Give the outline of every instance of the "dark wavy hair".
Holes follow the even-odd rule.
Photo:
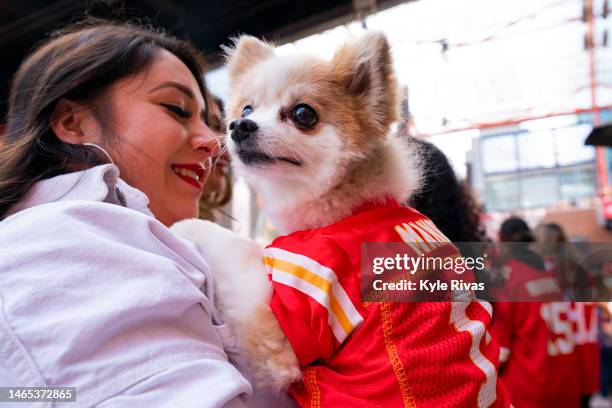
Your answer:
[[[501,225],[499,233],[500,241],[505,242],[520,242],[529,243],[534,242],[534,239],[532,231],[524,220],[518,217],[513,216],[505,220]]]
[[[523,219],[513,216],[505,220],[502,224],[499,231],[499,238],[501,242],[514,243],[505,247],[508,251],[506,258],[511,258],[516,259],[533,267],[542,270],[546,268],[543,260],[539,255],[532,251],[531,244],[534,240],[533,234],[527,223]]]
[[[464,242],[489,242],[485,229],[481,223],[481,210],[467,184],[458,180],[453,169],[444,153],[431,143],[411,137],[411,143],[419,149],[419,155],[424,164],[423,188],[406,203],[431,219],[438,228],[453,242],[459,243]]]
[[[211,173],[205,184],[203,193],[199,202],[199,218],[212,221],[218,221],[219,215],[228,215],[223,212],[222,208],[229,203],[232,197],[232,176],[225,148],[223,148],[217,157],[212,158],[212,168]],[[225,110],[223,101],[212,93],[210,96],[209,113],[210,118],[209,125],[213,131],[220,134],[225,132],[226,126]]]
[[[15,204],[20,201],[37,181],[100,164],[105,162],[94,149],[86,146],[65,143],[58,139],[50,127],[50,118],[59,100],[66,98],[86,104],[91,108],[103,129],[107,130],[112,127],[109,109],[104,102],[105,93],[113,83],[148,68],[160,50],[165,49],[181,60],[192,73],[204,97],[208,98],[204,78],[204,61],[199,51],[190,44],[157,30],[124,22],[118,23],[95,19],[88,19],[72,25],[54,34],[35,49],[23,62],[14,77],[9,96],[7,123],[2,142],[5,146],[0,152],[0,220],[4,218],[8,210]],[[110,141],[113,132],[106,131],[106,142]]]

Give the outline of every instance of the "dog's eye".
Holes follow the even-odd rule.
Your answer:
[[[293,120],[299,127],[306,128],[310,128],[314,127],[318,120],[316,113],[313,108],[306,104],[299,104],[295,106],[292,112],[292,116]]]
[[[249,105],[248,105],[243,108],[242,115],[243,118],[249,115],[253,112],[253,108]]]

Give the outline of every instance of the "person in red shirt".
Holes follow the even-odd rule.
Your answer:
[[[490,330],[502,347],[500,355],[501,365],[500,376],[509,393],[512,404],[517,408],[568,407],[579,407],[581,391],[575,377],[578,364],[572,318],[572,303],[562,301],[563,295],[551,272],[546,271],[543,260],[526,245],[510,244],[502,247],[502,255],[507,276],[504,286],[497,288],[497,293],[493,292],[498,299],[521,300],[494,303],[493,323]],[[530,230],[525,222],[518,218],[510,218],[501,225],[500,240],[504,243],[527,243],[533,240]]]
[[[586,271],[580,267],[577,254],[573,247],[568,242],[567,236],[560,225],[553,223],[539,224],[534,231],[534,235],[536,243],[535,248],[544,259],[546,269],[558,278],[565,296],[575,300],[571,305],[573,325],[575,338],[575,351],[577,355],[578,373],[577,378],[580,386],[582,407],[588,408],[590,397],[600,388],[600,351],[598,341],[597,310],[595,302],[582,302],[584,294],[597,293],[595,290],[597,282],[589,277]]]
[[[591,396],[597,392],[600,388],[600,377],[601,368],[600,349],[598,339],[597,304],[594,302],[573,302],[573,307],[575,323],[575,345],[578,356],[578,377],[581,390],[583,407],[588,407]]]

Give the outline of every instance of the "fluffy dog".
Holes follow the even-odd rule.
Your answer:
[[[422,214],[397,204],[406,200],[419,186],[421,171],[417,153],[404,141],[392,135],[391,126],[399,117],[399,98],[388,43],[383,33],[369,32],[344,44],[329,61],[305,55],[276,56],[272,46],[248,35],[239,38],[227,55],[230,83],[228,147],[236,173],[243,176],[263,199],[265,212],[284,235],[265,249],[212,223],[193,220],[181,222],[173,227],[174,232],[195,242],[210,263],[214,276],[215,302],[236,337],[241,355],[247,360],[256,386],[282,390],[297,381],[291,392],[301,405],[359,406],[376,401],[382,406],[408,405],[420,395],[431,394],[430,389],[413,385],[402,364],[421,364],[421,358],[437,370],[446,368],[433,352],[408,356],[413,331],[432,339],[458,340],[448,334],[448,329],[467,313],[464,309],[452,313],[449,303],[429,307],[425,313],[419,304],[362,303],[360,297],[360,243],[377,241],[406,242],[415,237],[425,241],[446,241],[443,235]],[[495,366],[477,367],[464,370],[474,376],[461,381],[487,385],[495,394]],[[478,347],[485,328],[462,339],[463,349],[456,347],[452,353],[461,354],[460,364],[471,364],[466,341]],[[394,332],[394,327],[408,322],[410,332]],[[453,399],[445,397],[442,402],[453,405]],[[422,318],[431,319],[424,329]]]

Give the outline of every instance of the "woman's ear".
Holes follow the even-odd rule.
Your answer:
[[[97,123],[91,110],[83,105],[67,99],[61,98],[58,102],[50,118],[50,126],[57,138],[66,143],[75,144],[79,144],[87,142],[98,142],[97,127]]]

